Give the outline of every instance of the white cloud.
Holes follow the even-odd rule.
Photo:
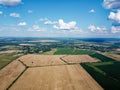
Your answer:
[[[42,18],[40,19],[39,20],[39,21],[44,22],[45,25],[51,25],[59,23],[56,21],[52,21],[47,18]]]
[[[55,25],[53,25],[53,28],[58,29],[59,29],[59,27]]]
[[[120,11],[119,9],[116,13],[112,12],[110,12],[110,16],[109,14],[108,18],[118,23],[120,23]]]
[[[0,15],[4,14],[2,13],[4,12],[0,11]]]
[[[0,4],[7,6],[15,6],[21,3],[23,1],[19,0],[0,0]]]
[[[32,13],[33,11],[32,10],[28,10],[28,13]]]
[[[28,24],[25,22],[21,22],[17,25],[20,26],[26,26]]]
[[[69,30],[70,33],[75,34],[82,34],[85,33],[83,34],[87,33],[82,30],[82,29],[77,29],[73,30]]]
[[[57,24],[57,22],[55,21],[51,22],[53,21],[47,20],[43,23],[47,25]]]
[[[90,25],[88,28],[89,30],[93,32],[96,31],[96,27],[94,25]]]
[[[48,25],[52,25],[53,27],[54,28],[60,30],[57,32],[61,33],[65,33],[63,34],[68,33],[72,34],[72,33],[76,35],[77,34],[78,35],[79,33],[79,36],[82,32],[83,33],[82,29],[81,29],[76,26],[76,22],[75,21],[71,21],[67,23],[63,21],[65,20],[61,19],[57,20],[59,21],[52,21],[47,18],[42,18],[39,20],[44,22],[44,24]],[[38,26],[36,26],[34,27],[38,29]]]
[[[17,18],[21,17],[20,16],[20,14],[16,13],[10,13],[11,14],[9,16]]]
[[[37,25],[33,25],[33,29],[35,30],[39,30],[41,28]]]
[[[40,22],[44,21],[47,21],[49,19],[47,18],[41,18],[37,21],[42,21]]]
[[[58,21],[58,25],[53,25],[53,28],[64,30],[69,30],[77,28],[76,27],[76,22],[74,21],[70,21],[72,22],[65,23],[63,19],[59,19]]]
[[[113,33],[117,33],[120,32],[120,26],[114,27],[116,26],[112,26],[111,29],[112,34]]]
[[[95,13],[95,11],[96,10],[92,9],[88,12],[91,13]]]
[[[29,28],[28,31],[46,31],[46,28],[43,28],[38,25],[33,25],[32,28]]]
[[[104,0],[103,5],[105,8],[110,9],[120,9],[120,0]]]
[[[91,25],[87,28],[92,32],[99,32],[103,33],[107,32],[107,28],[103,27],[95,26],[96,25]]]

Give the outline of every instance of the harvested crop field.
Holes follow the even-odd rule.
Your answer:
[[[54,66],[40,67],[32,68],[28,68],[27,71],[25,71],[21,77],[15,82],[17,83],[14,83],[10,89],[11,90],[19,90],[17,89],[22,90],[103,90],[101,86],[99,86],[99,85],[85,70],[78,64],[74,65],[66,65]]]
[[[28,54],[30,55],[26,55],[22,56],[8,65],[0,71],[0,90],[39,90],[103,90],[103,89],[78,63],[80,57],[82,60],[87,60],[84,62],[89,62],[89,58],[91,62],[92,61],[90,57],[85,55],[63,55],[38,55]],[[75,64],[69,64],[69,61],[67,64],[67,60],[69,59],[74,61],[71,61]],[[83,58],[84,58],[87,57],[86,59],[82,59]],[[66,61],[62,60],[65,59],[66,59]],[[75,60],[77,59],[78,61]]]
[[[60,42],[57,40],[37,40],[33,41],[27,41],[30,42],[37,42],[46,43],[51,42],[49,43],[54,42]]]
[[[34,55],[30,54],[32,55],[26,55],[19,58],[20,62],[21,61],[28,66],[43,66],[56,65],[67,64],[60,59],[61,58],[65,55]]]
[[[13,81],[23,72],[25,68],[20,62],[16,60],[17,61],[14,61],[12,62],[0,71],[0,90],[6,90]]]
[[[97,62],[99,61],[93,58],[88,55],[68,55],[61,58],[63,59],[63,60],[68,63],[77,63],[90,62]]]

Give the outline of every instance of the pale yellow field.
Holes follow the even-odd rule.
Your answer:
[[[120,55],[115,54],[111,53],[104,53],[104,55],[105,55],[118,61],[120,61]]]
[[[118,51],[120,51],[120,48],[117,48],[119,49],[115,49]]]
[[[84,70],[79,64],[75,64],[77,65],[68,65],[52,66],[42,67],[28,68],[27,71],[25,71],[23,75],[15,82],[17,83],[14,83],[10,89],[11,90],[103,90],[101,86]]]
[[[68,56],[64,56],[62,59],[68,63],[77,63],[90,62],[97,62],[99,61],[93,58],[88,55],[66,55]]]
[[[14,53],[23,52],[20,50],[8,50],[6,51],[0,51],[0,54],[5,53]]]
[[[45,66],[52,65],[56,65],[67,64],[60,59],[60,58],[64,56],[65,55],[36,55],[28,54],[30,55],[26,55],[19,58],[20,62],[21,61],[28,66]]]
[[[42,53],[42,55],[52,55],[58,50],[55,48],[51,50],[46,52]]]
[[[15,60],[17,61],[14,61],[1,70],[0,71],[0,90],[6,90],[9,85],[22,73],[22,70],[23,72],[25,68],[19,61]]]
[[[41,42],[59,42],[56,40],[38,40]]]
[[[31,42],[39,42],[43,43],[50,42],[60,42],[57,40],[38,40],[34,41],[28,41]]]
[[[96,60],[86,55],[38,55],[28,54],[30,55],[26,55],[22,56],[8,65],[0,71],[0,90],[6,90],[8,87],[8,90],[103,90],[102,88],[79,64],[76,63],[87,62],[96,62]],[[70,63],[74,63],[74,65],[68,65],[68,63]],[[31,67],[29,67],[27,68],[24,64]],[[67,63],[66,62],[66,61],[69,62]],[[65,61],[63,60],[67,60]]]

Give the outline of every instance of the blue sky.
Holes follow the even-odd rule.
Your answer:
[[[118,0],[0,0],[0,36],[24,37],[87,37],[93,37],[97,38],[101,37],[114,38],[119,38],[120,36],[120,1]]]

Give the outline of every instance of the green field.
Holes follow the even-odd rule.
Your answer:
[[[58,55],[64,54],[69,55],[73,55],[86,54],[90,55],[96,53],[93,51],[87,50],[79,49],[65,48],[58,48],[56,52],[53,54]]]
[[[120,90],[120,62],[115,60],[111,58],[101,54],[97,52],[91,50],[71,48],[57,48],[57,49],[49,51],[50,52],[46,52],[43,54],[47,54],[62,55],[84,55],[82,54],[90,55],[92,57],[100,60],[100,62],[94,63],[83,63],[81,64],[86,71],[106,90]],[[12,61],[19,57],[20,56],[16,53],[9,53],[5,54],[0,54],[0,69],[1,69]]]
[[[9,64],[11,62],[19,57],[21,55],[19,55],[15,53],[2,53],[4,54],[0,54],[0,69],[1,69],[5,66]]]
[[[115,61],[115,60],[111,58],[98,53],[93,53],[95,54],[91,54],[90,56],[101,60],[103,62],[111,61]]]
[[[106,90],[120,90],[120,62],[117,61],[109,57],[103,55],[94,51],[82,49],[78,49],[66,48],[58,48],[56,52],[53,54],[58,54],[77,55],[85,54],[89,55],[94,58],[98,59],[102,62],[94,63],[83,63],[81,64],[92,77]]]
[[[62,55],[66,54],[67,55],[80,55],[85,54],[89,55],[94,58],[96,58],[102,61],[103,62],[112,61],[116,61],[113,59],[103,55],[91,50],[79,49],[65,48],[58,48],[56,52],[53,54],[58,55],[64,54]]]
[[[99,63],[87,63],[81,64],[92,77],[106,90],[120,90],[120,62],[101,62]]]

